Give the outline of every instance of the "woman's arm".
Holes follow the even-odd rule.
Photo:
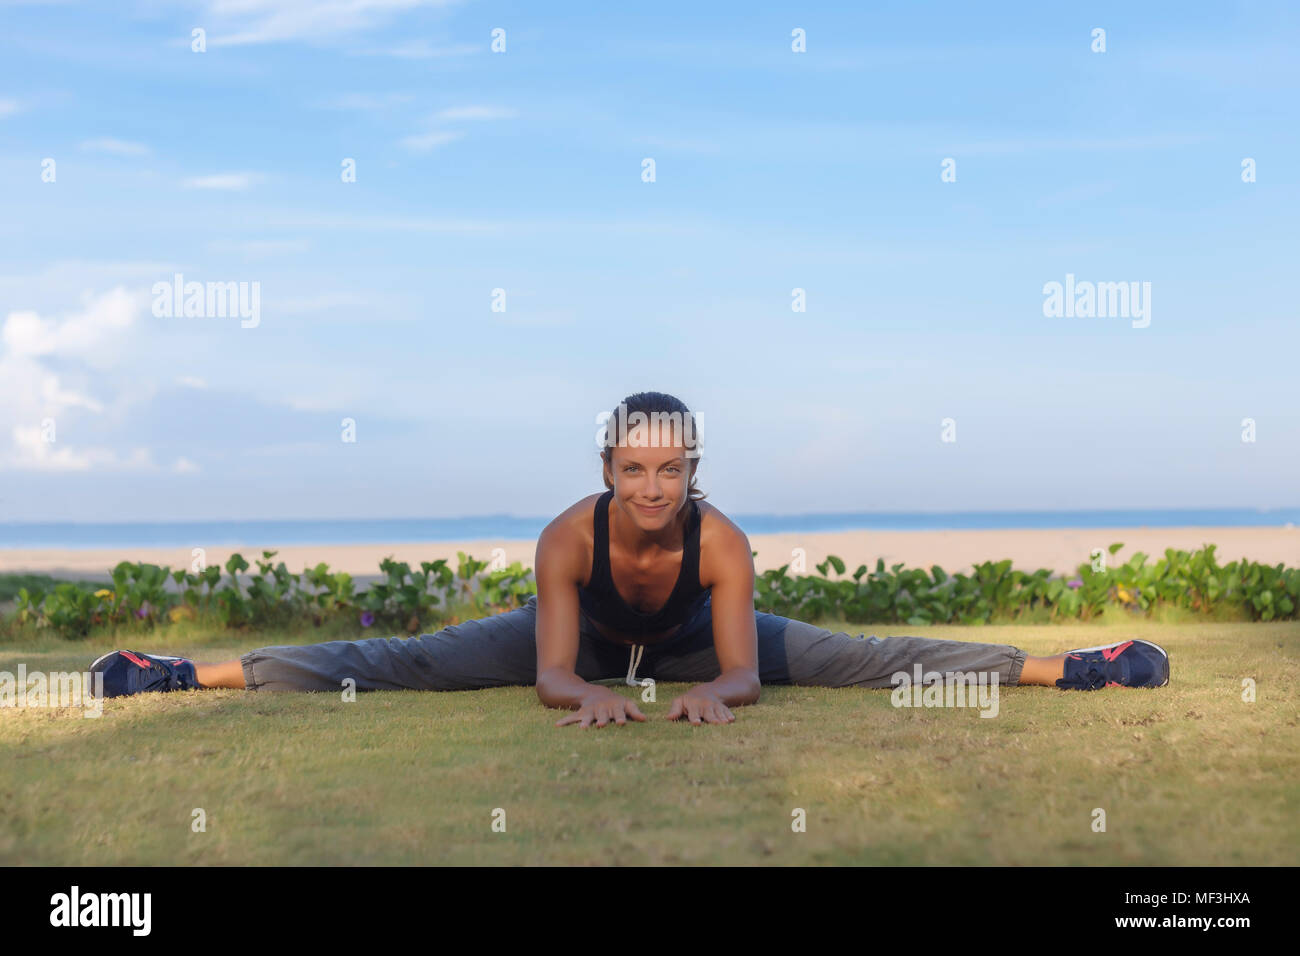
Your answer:
[[[712,681],[698,685],[674,701],[667,716],[670,720],[685,716],[693,723],[726,723],[735,719],[729,707],[757,703],[761,692],[757,659],[757,636],[753,599],[755,574],[751,547],[745,534],[727,520],[719,523],[710,537],[706,569],[702,563],[703,580],[713,580],[711,593],[712,627],[720,674]]]
[[[583,579],[584,550],[565,537],[565,526],[552,524],[545,529],[539,538],[534,564],[538,587],[536,631],[537,663],[536,690],[540,700],[548,707],[570,709],[577,712],[557,721],[557,727],[574,722],[585,728],[593,723],[602,728],[611,721],[621,726],[629,716],[635,720],[646,720],[634,701],[603,686],[591,684],[577,676],[576,667],[579,645],[579,605],[577,589]]]

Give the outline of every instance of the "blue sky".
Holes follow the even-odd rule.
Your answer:
[[[638,389],[671,391],[701,413],[701,485],[725,512],[765,512],[1294,506],[1300,485],[1299,302],[1295,290],[1300,202],[1300,13],[1286,3],[1026,4],[582,4],[423,3],[416,0],[0,3],[0,521],[552,514],[601,487],[593,440],[596,415]],[[188,280],[260,283],[261,319],[155,317],[150,289],[179,272]],[[1044,316],[1044,285],[1076,279],[1151,283],[1150,320]],[[792,288],[806,290],[807,311],[791,311]],[[340,440],[342,418],[356,421],[356,442]],[[506,312],[490,311],[494,288],[506,289]],[[806,31],[806,53],[791,51],[792,29]],[[356,160],[356,182],[341,182],[343,159]],[[1242,182],[1242,159],[1255,160],[1257,182]],[[206,30],[206,52],[191,50],[193,28]],[[940,181],[944,159],[956,161],[956,182]],[[956,442],[940,441],[945,418],[956,421]],[[1106,52],[1092,52],[1094,28],[1106,30]],[[505,29],[506,52],[490,50],[495,28]],[[641,181],[644,158],[655,159],[655,182]],[[42,160],[55,160],[55,182],[42,182]]]

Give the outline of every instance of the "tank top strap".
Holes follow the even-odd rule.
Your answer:
[[[682,577],[687,588],[691,590],[699,589],[700,545],[700,528],[702,520],[697,501],[692,499],[690,503],[692,510],[691,520],[688,522],[684,544]]]
[[[613,495],[613,490],[607,490],[596,502],[593,523],[593,566],[589,584],[590,588],[599,590],[608,580],[609,588],[612,591],[612,575],[610,569],[609,548],[608,505]]]

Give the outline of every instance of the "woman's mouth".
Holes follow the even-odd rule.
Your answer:
[[[648,506],[637,504],[637,506],[642,512],[648,516],[655,516],[661,514],[668,504],[663,504],[656,506]]]

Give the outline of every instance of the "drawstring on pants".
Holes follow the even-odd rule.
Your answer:
[[[626,684],[630,686],[640,686],[640,682],[636,678],[636,671],[644,654],[645,645],[632,645],[630,652],[629,665],[628,673],[626,679]]]

